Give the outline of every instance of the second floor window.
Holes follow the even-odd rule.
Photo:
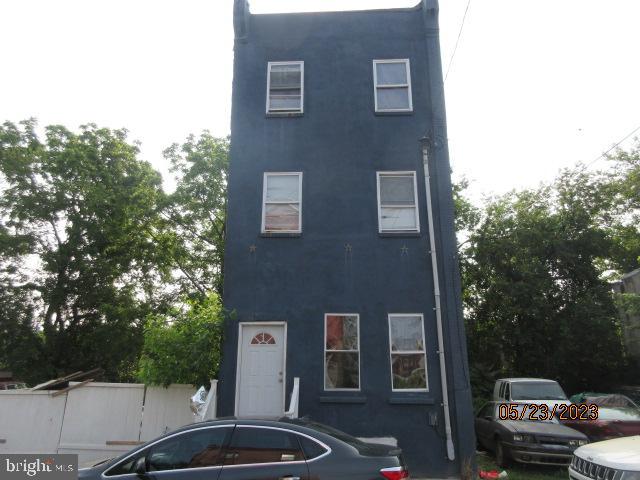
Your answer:
[[[417,204],[417,195],[416,174],[414,170],[405,172],[377,172],[379,233],[392,232],[400,233],[405,232],[419,232],[419,218]]]
[[[413,110],[412,105],[412,100],[410,70],[410,64],[408,59],[399,59],[395,60],[373,60],[375,93],[375,112],[410,112]]]
[[[267,99],[266,110],[267,114],[289,114],[296,113],[301,114],[303,110],[304,84],[304,62],[300,61],[294,62],[269,62],[268,67],[267,90]]]
[[[263,188],[262,233],[301,233],[301,212],[302,178],[302,172],[282,172],[280,173],[265,173]]]

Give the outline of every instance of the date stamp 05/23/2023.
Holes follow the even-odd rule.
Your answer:
[[[500,403],[498,410],[498,418],[501,420],[520,420],[543,421],[549,421],[556,417],[561,421],[568,421],[579,420],[590,421],[598,419],[598,406],[594,404],[561,404],[529,403],[525,404],[507,403]]]

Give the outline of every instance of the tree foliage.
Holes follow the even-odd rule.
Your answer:
[[[169,161],[176,176],[177,189],[170,195],[163,211],[169,227],[170,237],[169,245],[181,275],[178,280],[181,294],[204,296],[210,291],[215,291],[222,295],[222,286],[225,236],[227,185],[229,142],[228,138],[216,138],[206,131],[197,138],[191,134],[182,145],[174,144],[163,152],[165,159]]]
[[[608,279],[640,266],[640,216],[640,159],[637,147],[630,152],[619,152],[610,158],[614,168],[591,172],[582,166],[563,171],[554,184],[534,189],[514,192],[487,200],[478,217],[469,215],[469,208],[461,201],[458,228],[469,231],[460,253],[464,290],[463,294],[472,371],[476,371],[475,378],[484,378],[480,373],[493,371],[495,375],[547,377],[559,379],[567,390],[602,389],[622,381],[631,383],[640,379],[631,377],[622,343],[619,315]],[[482,385],[475,385],[476,394],[483,396]],[[463,198],[464,182],[455,193]]]
[[[10,362],[16,374],[35,381],[78,370],[101,366],[109,379],[129,379],[135,370],[141,339],[141,320],[149,311],[152,290],[168,273],[157,253],[152,236],[163,197],[160,175],[147,164],[137,158],[138,148],[127,142],[126,131],[84,126],[79,133],[74,133],[61,126],[46,126],[44,139],[38,138],[35,121],[29,120],[17,125],[7,122],[0,127],[0,173],[4,183],[0,207],[2,223],[1,243],[5,265],[3,296],[7,298],[22,298],[27,309],[20,312],[13,311],[2,317],[4,328],[22,328],[31,331],[29,343],[39,355],[31,357],[21,354],[25,368],[18,362]],[[17,353],[23,344],[15,334],[5,358]]]
[[[222,329],[224,320],[224,314],[218,294],[210,293],[202,300],[187,300],[185,309],[174,308],[165,315],[150,315],[147,320],[144,332],[144,344],[138,372],[138,378],[148,384],[168,385],[172,383],[180,383],[209,386],[209,380],[217,377],[221,354]]]
[[[558,378],[569,391],[592,385],[602,385],[612,379],[611,372],[619,371],[622,364],[622,354],[617,313],[609,287],[594,265],[596,260],[606,254],[608,245],[606,234],[590,225],[588,217],[575,206],[552,203],[549,189],[511,194],[492,202],[487,208],[486,217],[471,239],[468,255],[472,257],[465,270],[469,303],[469,326],[472,356],[500,364],[508,375]]]
[[[144,319],[159,319],[170,306],[180,305],[188,297],[192,311],[216,313],[208,293],[222,290],[228,139],[218,139],[205,132],[200,137],[190,136],[182,145],[174,144],[163,153],[176,175],[176,190],[168,195],[163,192],[160,174],[139,158],[138,147],[127,140],[127,132],[86,125],[77,134],[61,126],[46,126],[44,138],[39,138],[34,119],[16,124],[5,122],[0,128],[0,364],[31,384],[68,372],[102,367],[108,380],[130,380],[136,377],[143,340]],[[151,373],[153,357],[146,356],[143,371]],[[210,352],[192,352],[207,358]],[[218,329],[209,333],[219,337]]]

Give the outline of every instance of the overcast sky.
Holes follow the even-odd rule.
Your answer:
[[[462,36],[446,82],[450,150],[454,173],[473,179],[473,194],[502,192],[551,180],[560,168],[582,161],[588,164],[640,124],[639,0],[471,0]],[[229,133],[233,51],[232,0],[1,0],[0,5],[0,121],[37,117],[41,125],[59,123],[75,129],[87,121],[114,128],[127,127],[132,139],[142,141],[142,156],[168,177],[161,151],[170,144],[205,129],[222,136]],[[418,0],[251,0],[252,12],[355,9],[412,6]],[[441,0],[441,34],[443,65],[447,70],[468,0]]]

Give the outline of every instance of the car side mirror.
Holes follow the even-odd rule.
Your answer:
[[[141,457],[136,460],[136,461],[134,465],[134,470],[137,475],[141,477],[146,477],[147,470],[146,467],[146,459],[145,457]]]

